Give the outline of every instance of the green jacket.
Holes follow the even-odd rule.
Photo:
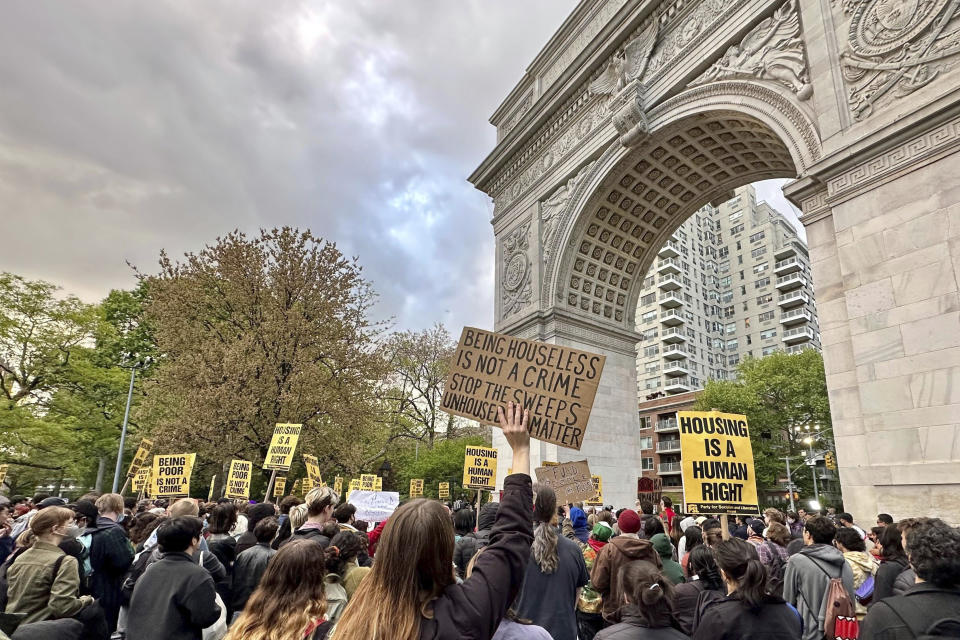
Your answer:
[[[28,614],[23,623],[72,617],[93,600],[91,596],[79,596],[79,576],[76,558],[67,555],[57,546],[37,540],[32,547],[21,554],[8,569],[8,600],[6,612]],[[59,556],[63,556],[57,575],[53,576],[53,568]]]

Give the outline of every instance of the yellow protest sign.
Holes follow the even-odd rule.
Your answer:
[[[462,485],[472,489],[495,490],[497,464],[497,449],[474,446],[467,446],[465,452],[464,471]]]
[[[440,482],[438,488],[438,497],[441,499],[445,499],[450,497],[450,482]]]
[[[410,479],[410,487],[409,494],[411,498],[423,496],[424,486],[424,479]]]
[[[189,497],[190,491],[190,478],[195,460],[197,454],[189,454],[157,455],[153,457],[153,465],[151,474],[152,480],[152,496],[158,498],[180,498]]]
[[[148,465],[142,465],[137,471],[132,480],[132,487],[134,492],[138,493],[145,490],[148,486],[149,479],[151,474],[151,467]]]
[[[375,479],[374,484],[374,491],[382,491],[382,484],[383,480],[382,477],[377,476]]]
[[[295,494],[299,494],[300,492],[301,485],[301,481],[302,480],[298,479],[293,483],[293,485],[291,493]]]
[[[348,490],[346,498],[347,502],[352,492],[356,490],[360,490],[360,479],[350,479],[348,486]]]
[[[684,512],[692,514],[750,514],[759,512],[753,456],[748,424],[746,415],[711,412],[677,412],[680,429],[681,461],[685,505]]]
[[[341,476],[335,476],[334,486],[334,490],[338,495],[342,495],[342,491],[343,479]]]
[[[309,478],[303,478],[301,484],[303,495],[306,496],[314,487],[314,482]]]
[[[263,468],[268,470],[289,471],[297,444],[302,428],[302,424],[277,423],[271,441]]]
[[[127,477],[132,478],[136,475],[137,471],[146,464],[148,460],[153,447],[153,441],[145,438],[142,439],[128,470]]]
[[[216,475],[213,475],[211,481],[210,486],[208,492],[207,502],[211,502],[212,500],[215,485],[216,481]]]
[[[225,494],[225,498],[248,500],[249,498],[250,485],[252,472],[252,462],[243,460],[233,459],[230,465]]]
[[[358,488],[360,490],[369,491],[373,491],[375,486],[377,476],[374,474],[362,474],[360,478],[360,484]]]
[[[274,484],[273,495],[276,496],[281,496],[285,493],[286,480],[286,476],[279,476],[275,478]]]
[[[602,477],[598,475],[592,475],[591,479],[596,491],[596,495],[592,498],[585,501],[585,504],[591,506],[603,506],[603,494]]]
[[[302,455],[304,463],[308,476],[315,486],[322,486],[324,483],[320,471],[317,457],[313,455],[304,453]]]
[[[558,462],[549,461],[545,461],[541,464],[545,467],[554,466],[558,466],[561,464]]]

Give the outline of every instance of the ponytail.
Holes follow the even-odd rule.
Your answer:
[[[623,592],[631,604],[635,605],[639,614],[650,628],[670,627],[671,623],[671,615],[674,592],[673,585],[654,564],[641,560],[624,564],[619,573],[619,581]]]
[[[749,609],[756,609],[763,603],[766,589],[767,573],[757,554],[756,547],[738,538],[732,538],[721,542],[717,545],[716,554],[717,563],[730,580],[737,583],[736,595]]]
[[[531,552],[536,563],[544,574],[552,574],[558,567],[558,535],[552,520],[556,517],[556,496],[554,490],[545,485],[538,485],[533,488],[536,495],[534,507],[534,516],[536,524]]]
[[[721,591],[725,593],[726,589],[716,563],[713,551],[707,546],[701,545],[694,548],[690,553],[688,564],[689,570],[691,574],[696,575],[707,590]]]

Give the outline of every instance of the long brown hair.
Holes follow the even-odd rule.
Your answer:
[[[325,563],[330,550],[325,551],[317,542],[306,539],[293,539],[283,546],[270,560],[258,586],[249,599],[242,614],[232,626],[225,640],[287,640],[302,637],[312,623],[323,616],[326,610],[325,587]]]
[[[432,618],[430,603],[454,582],[453,569],[454,531],[446,508],[439,502],[418,498],[402,506],[387,521],[377,547],[376,562],[351,599],[338,622],[333,637],[345,640],[360,638],[367,640],[418,640],[422,617]]]
[[[534,506],[534,519],[535,523],[534,538],[531,549],[531,555],[543,574],[552,574],[557,568],[559,559],[557,550],[558,542],[558,535],[554,525],[554,520],[557,516],[556,509],[557,500],[553,489],[545,485],[534,485],[534,492],[536,496]]]

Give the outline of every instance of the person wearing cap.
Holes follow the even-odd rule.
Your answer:
[[[644,560],[652,563],[659,568],[663,566],[660,557],[648,540],[641,540],[637,534],[641,527],[641,520],[639,514],[630,508],[620,514],[617,521],[621,534],[608,542],[599,552],[591,572],[591,584],[603,598],[602,613],[604,620],[611,624],[619,623],[619,610],[624,598],[619,578],[621,569],[625,564],[638,560]]]

